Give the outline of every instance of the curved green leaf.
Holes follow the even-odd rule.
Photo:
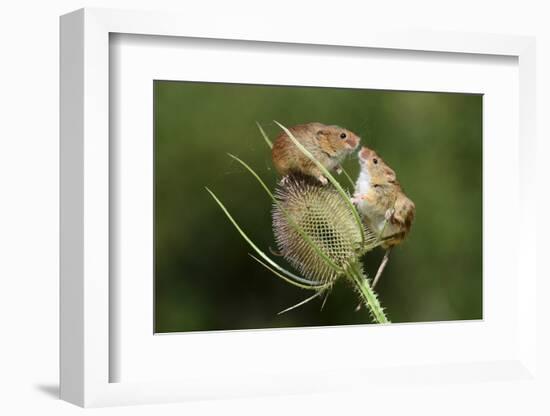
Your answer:
[[[241,228],[228,211],[221,201],[217,197],[208,187],[204,188],[207,190],[226,215],[237,230],[245,240],[256,252],[261,257],[269,264],[275,269],[282,273],[286,274],[288,279],[292,279],[299,283],[307,285],[315,284],[315,282],[305,279],[290,272],[286,270],[280,266],[268,257],[263,251],[259,249]],[[321,283],[318,288],[322,287]]]
[[[267,135],[261,126],[257,121],[256,124],[266,143],[270,149],[274,146],[273,145],[271,141],[268,137]]]
[[[253,255],[249,254],[252,258],[273,273],[288,283],[300,288],[308,290],[322,290],[331,287],[332,283],[320,283],[314,282],[304,278],[301,278],[301,280],[311,282],[308,284],[299,283],[278,272],[268,265]]]

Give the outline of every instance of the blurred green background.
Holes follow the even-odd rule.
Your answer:
[[[360,135],[363,144],[376,150],[395,171],[406,193],[416,203],[416,217],[409,239],[392,251],[389,263],[377,288],[380,299],[392,322],[463,320],[482,318],[482,96],[469,94],[382,91],[370,90],[155,81],[155,332],[172,332],[353,324],[370,323],[366,309],[355,312],[358,296],[346,281],[337,282],[322,311],[320,299],[282,315],[276,313],[313,294],[288,284],[271,274],[248,256],[250,249],[206,191],[205,186],[213,190],[252,239],[264,250],[275,246],[271,226],[271,202],[254,178],[226,154],[233,153],[249,163],[271,187],[276,185],[277,177],[272,167],[270,153],[255,124],[259,122],[273,140],[280,131],[273,119],[287,126],[313,121],[342,126]],[[365,269],[373,276],[383,255],[382,249],[365,257]],[[353,156],[343,166],[355,180],[358,173],[358,160]]]

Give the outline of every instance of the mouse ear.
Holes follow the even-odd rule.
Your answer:
[[[328,136],[328,134],[327,130],[323,129],[318,129],[316,133],[316,139],[319,140],[327,136]]]
[[[388,178],[388,182],[393,183],[395,183],[397,179],[395,172],[390,168],[388,167],[387,166],[384,170],[385,173]]]

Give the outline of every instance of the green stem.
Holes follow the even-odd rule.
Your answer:
[[[363,272],[359,264],[355,263],[348,268],[346,274],[349,279],[355,284],[362,299],[369,310],[374,320],[378,323],[391,323],[386,316],[377,296]]]

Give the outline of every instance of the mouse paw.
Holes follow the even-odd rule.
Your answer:
[[[320,181],[322,185],[326,185],[328,184],[328,180],[325,176],[321,175],[316,178]]]
[[[385,219],[388,221],[390,221],[393,216],[395,212],[395,209],[391,208],[392,209],[388,209],[385,213]]]
[[[289,175],[286,175],[280,180],[279,185],[284,186],[286,186],[288,184],[289,180]]]
[[[358,194],[354,194],[350,199],[353,204],[358,204],[362,199],[360,195]]]
[[[339,176],[343,171],[343,170],[341,166],[337,166],[335,170],[335,171]]]

